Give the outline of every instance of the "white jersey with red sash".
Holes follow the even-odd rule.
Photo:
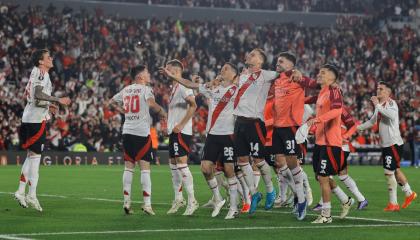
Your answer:
[[[231,85],[227,87],[218,86],[217,88],[213,89],[206,88],[205,84],[199,84],[199,92],[201,93],[210,100],[209,105],[209,111],[207,125],[206,130],[208,134],[217,135],[229,135],[233,134],[234,130],[234,117],[233,113],[234,105],[234,100],[236,95],[236,91],[237,87],[235,85]]]
[[[237,96],[235,97],[234,106],[234,115],[249,118],[258,118],[264,121],[264,110],[267,97],[272,81],[277,77],[278,73],[273,71],[260,70],[251,74],[245,74],[240,76],[239,81],[239,87]]]
[[[185,87],[177,83],[172,88],[169,105],[168,106],[168,134],[171,134],[174,127],[182,121],[187,112],[189,104],[186,100],[189,96],[195,96],[192,90]],[[181,133],[189,135],[192,135],[192,118],[190,118],[182,130]]]

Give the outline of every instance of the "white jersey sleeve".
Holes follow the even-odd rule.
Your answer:
[[[266,82],[270,82],[270,83],[275,80],[278,76],[279,75],[276,71],[262,70],[262,73],[264,77],[264,79]]]
[[[123,96],[123,90],[125,89],[122,90],[118,93],[112,97],[112,100],[118,103],[118,104],[122,104],[123,103],[123,99],[122,94]]]
[[[202,94],[207,98],[211,98],[212,97],[212,93],[210,89],[205,86],[207,85],[203,84],[199,84],[198,92]]]
[[[145,93],[144,97],[145,96],[146,103],[147,101],[147,100],[151,98],[154,99],[155,99],[154,92],[153,94],[153,89],[151,87],[147,86],[146,85]]]

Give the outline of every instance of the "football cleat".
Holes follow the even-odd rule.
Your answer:
[[[218,216],[220,212],[220,211],[226,202],[226,200],[222,200],[222,201],[217,202],[214,204],[214,208],[212,213],[211,216],[214,217]]]
[[[252,195],[251,203],[249,211],[249,214],[251,214],[255,213],[256,210],[259,202],[260,202],[262,198],[262,194],[260,192],[256,192],[256,193]]]
[[[154,216],[155,214],[151,206],[149,205],[147,206],[143,206],[142,209],[143,212],[149,215]]]
[[[410,196],[406,197],[404,202],[402,206],[403,209],[407,208],[412,202],[413,201],[417,198],[417,194],[414,192],[412,192],[412,194]]]
[[[348,201],[346,203],[342,204],[342,211],[340,215],[340,218],[343,219],[347,216],[351,208],[354,203],[354,199],[350,197],[349,197]]]
[[[366,199],[363,201],[358,203],[357,211],[358,210],[362,210],[368,206],[368,200]]]
[[[190,204],[188,204],[186,209],[184,213],[182,214],[185,216],[189,216],[193,215],[194,212],[198,209],[199,205],[197,201],[195,200]]]
[[[17,201],[21,207],[26,208],[28,207],[28,205],[26,201],[25,196],[24,194],[21,194],[17,192],[15,192],[14,195],[14,199],[17,200]]]
[[[129,215],[134,213],[134,212],[131,208],[131,202],[130,200],[126,200],[125,202],[124,200],[123,209],[126,215]]]
[[[311,222],[311,223],[316,224],[327,224],[332,223],[332,217],[330,216],[331,217],[326,217],[322,215],[319,215],[317,219]]]
[[[227,220],[233,219],[238,217],[238,213],[239,214],[237,210],[231,210],[231,208],[228,212],[228,213],[225,218]]]
[[[399,204],[396,204],[388,203],[387,207],[383,209],[385,210],[383,211],[391,212],[400,211],[400,207]]]
[[[37,198],[32,196],[27,196],[26,199],[27,204],[36,210],[40,212],[44,211],[43,210]]]
[[[174,200],[171,207],[168,211],[167,214],[172,214],[176,213],[179,209],[180,208],[186,205],[186,203],[184,199],[177,199],[179,200]]]

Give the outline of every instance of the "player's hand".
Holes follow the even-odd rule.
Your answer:
[[[193,76],[192,74],[192,82],[195,83],[200,83],[201,81],[201,77],[198,75],[194,74]]]
[[[180,133],[184,127],[185,126],[180,125],[182,124],[178,124],[173,128],[172,132],[176,133]]]
[[[160,119],[164,120],[167,119],[167,113],[165,111],[161,110],[160,114],[159,112]]]
[[[63,98],[59,98],[59,104],[61,105],[68,106],[71,102],[70,98],[68,97],[61,97]]]
[[[303,77],[302,73],[298,70],[294,69],[296,70],[292,70],[292,74],[290,78],[291,81],[294,82],[299,82],[301,81]]]
[[[239,74],[241,75],[245,75],[250,73],[250,71],[248,70],[249,69],[244,67],[242,70],[243,71]]]
[[[377,96],[372,96],[371,99],[372,103],[376,106],[378,103],[379,105],[379,101],[377,97]]]
[[[310,127],[318,123],[320,123],[320,120],[316,118],[312,118],[314,119],[311,119],[307,121],[308,127]]]
[[[58,111],[59,108],[58,105],[51,103],[49,106],[49,113],[53,114],[51,115],[56,115]]]
[[[176,76],[169,71],[166,67],[160,67],[159,69],[159,73],[171,79],[176,79]]]

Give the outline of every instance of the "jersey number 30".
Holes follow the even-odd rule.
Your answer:
[[[125,96],[124,99],[124,109],[125,113],[138,113],[140,110],[140,100],[138,95],[133,95],[135,96]]]

